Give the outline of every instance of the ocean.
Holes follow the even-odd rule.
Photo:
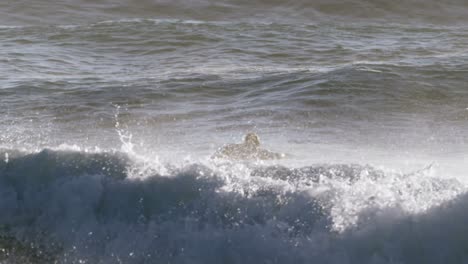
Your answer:
[[[294,0],[290,1],[266,0],[102,0],[98,1],[78,0],[25,0],[0,2],[0,263],[180,263],[189,264],[386,263],[468,263],[468,52],[468,2],[460,0],[410,0],[398,1],[364,0]],[[281,159],[268,160],[219,158],[214,154],[227,144],[240,143],[248,132],[258,134],[262,148],[286,155]]]

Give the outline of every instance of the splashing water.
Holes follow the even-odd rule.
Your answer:
[[[468,205],[466,176],[467,108],[466,4],[457,1],[434,1],[422,7],[419,0],[393,2],[352,0],[348,1],[210,1],[120,1],[92,3],[80,0],[64,3],[37,0],[0,3],[0,90],[0,263],[398,263],[466,263]],[[220,147],[241,141],[246,132],[255,132],[262,140],[262,147],[276,153],[288,153],[284,159],[263,161],[211,158]]]

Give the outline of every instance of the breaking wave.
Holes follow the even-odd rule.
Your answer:
[[[179,166],[159,164],[120,152],[93,152],[45,149],[39,152],[28,153],[9,150],[1,151],[0,175],[0,260],[10,263],[259,263],[438,263],[442,262],[455,263],[466,261],[465,244],[468,210],[464,184],[456,180],[436,177],[432,166],[411,173],[402,173],[353,164],[317,164],[299,168],[251,163],[235,163],[219,160],[211,160]]]

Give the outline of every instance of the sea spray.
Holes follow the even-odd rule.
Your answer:
[[[463,263],[467,262],[466,246],[467,198],[466,174],[468,73],[466,4],[456,0],[424,2],[413,0],[395,2],[350,0],[342,1],[245,1],[241,0],[147,1],[76,1],[64,3],[40,0],[0,3],[0,115],[0,263]],[[283,159],[266,161],[250,160],[237,161],[212,158],[218,149],[240,141],[249,131],[258,134],[265,149],[288,154]]]
[[[403,248],[395,247],[390,251],[374,251],[365,254],[360,247],[346,247],[346,255],[342,255],[342,246],[352,240],[365,246],[374,229],[389,228],[397,223],[405,223],[413,218],[422,223],[435,221],[436,213],[451,213],[444,203],[465,191],[464,185],[455,180],[445,180],[428,176],[426,171],[410,174],[403,174],[382,171],[356,165],[317,165],[295,169],[283,167],[265,167],[256,165],[218,164],[211,168],[199,163],[171,170],[171,175],[154,175],[136,179],[128,174],[128,167],[136,166],[126,153],[91,153],[45,150],[37,153],[19,155],[0,165],[1,199],[0,207],[3,213],[0,219],[3,235],[11,238],[12,247],[26,247],[30,243],[40,247],[61,264],[81,260],[95,263],[121,260],[130,263],[165,260],[174,263],[182,263],[190,259],[196,263],[213,263],[221,260],[252,263],[262,259],[301,263],[312,260],[332,262],[337,259],[368,262],[375,257],[407,260]],[[397,239],[393,233],[388,233],[386,238]],[[417,226],[407,232],[419,232]],[[213,249],[213,240],[218,246]]]

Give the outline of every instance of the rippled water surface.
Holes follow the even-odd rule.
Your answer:
[[[41,1],[0,2],[0,226],[0,263],[427,263],[464,263],[468,258],[465,248],[466,196],[466,176],[468,116],[468,4],[453,0],[433,2],[410,0],[399,3],[379,1],[208,1]],[[240,142],[247,132],[258,133],[263,148],[287,154],[285,159],[269,161],[234,161],[211,158],[222,145]]]

